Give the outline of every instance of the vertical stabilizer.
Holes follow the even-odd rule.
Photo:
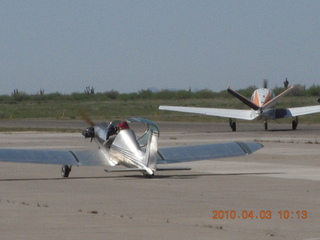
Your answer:
[[[152,169],[154,171],[156,170],[157,158],[158,154],[157,152],[158,148],[157,145],[158,135],[152,131],[151,131],[146,149],[144,160],[144,162],[148,168]]]

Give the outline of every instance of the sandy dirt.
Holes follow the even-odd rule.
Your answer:
[[[159,146],[188,145],[235,141],[259,141],[265,146],[250,156],[178,164],[181,166],[193,167],[191,171],[165,172],[157,172],[154,178],[148,179],[137,173],[105,173],[102,167],[74,167],[68,179],[60,178],[60,166],[7,163],[0,163],[0,226],[1,240],[13,239],[174,239],[320,239],[320,134],[320,125],[299,125],[297,131],[290,131],[290,125],[269,124],[269,131],[264,131],[261,123],[238,124],[238,131],[232,133],[227,123],[198,124],[192,123],[160,123],[160,133]],[[82,137],[80,133],[24,132],[15,133],[5,132],[0,134],[0,148],[72,149],[95,149],[95,145]],[[2,126],[47,127],[55,128],[66,125],[76,128],[85,128],[86,124],[61,121],[42,121],[37,125],[37,120],[2,122]]]

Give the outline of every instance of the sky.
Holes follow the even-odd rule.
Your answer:
[[[121,93],[129,93],[149,89],[178,89],[185,90],[208,89],[215,92],[220,92],[229,86],[235,90],[253,86],[262,87],[263,79],[268,79],[270,88],[283,86],[283,82],[287,77],[290,85],[299,84],[309,87],[313,85],[320,85],[320,0],[258,0],[207,0],[192,1],[172,0],[104,0],[54,0],[50,1],[36,0],[0,0],[0,95],[6,94],[10,95],[15,89],[34,95],[42,89],[47,93],[59,92],[65,94],[84,91],[87,86],[93,87],[97,92],[117,91]]]

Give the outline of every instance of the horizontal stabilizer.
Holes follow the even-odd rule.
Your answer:
[[[164,168],[160,167],[162,168],[157,168],[157,171],[176,171],[183,170],[181,171],[186,170],[191,170],[191,168],[185,167],[178,167]]]
[[[293,90],[294,86],[291,86],[291,87],[281,93],[267,102],[262,106],[262,109],[267,109],[273,107],[276,103],[277,102],[281,100],[282,98]]]
[[[124,169],[120,168],[122,169],[105,169],[105,172],[146,172],[146,170],[139,168],[124,168],[126,169],[122,168]]]
[[[236,92],[229,88],[227,90],[230,94],[234,96],[244,103],[246,105],[255,110],[258,110],[259,108],[259,106],[258,106],[240,94]]]

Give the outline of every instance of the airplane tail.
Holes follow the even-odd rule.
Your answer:
[[[158,133],[154,132],[150,130],[148,137],[145,151],[141,149],[137,142],[135,145],[133,141],[132,148],[118,148],[114,143],[110,149],[111,156],[113,154],[118,158],[122,158],[124,162],[126,158],[130,159],[136,163],[136,167],[132,167],[127,169],[106,169],[107,172],[128,172],[137,171],[142,173],[147,176],[152,176],[156,170],[158,151],[157,145]],[[117,135],[121,134],[125,137],[121,137],[116,139],[120,143],[117,145],[121,145],[127,135],[136,138],[132,130],[128,129],[129,130],[123,130]],[[121,156],[120,152],[126,156]]]
[[[144,158],[143,162],[144,162],[146,166],[154,171],[156,170],[158,152],[158,135],[152,131],[151,131],[148,141]]]
[[[267,101],[260,107],[254,102],[249,100],[240,94],[236,92],[229,88],[227,90],[228,92],[237,98],[241,101],[246,105],[255,110],[262,109],[262,110],[267,109],[274,106],[276,103],[277,102],[282,99],[282,98],[293,90],[294,86],[291,86],[291,87],[284,91],[280,94],[268,101]],[[257,99],[259,98],[254,98]]]
[[[246,98],[240,94],[234,91],[229,87],[227,90],[230,94],[234,96],[244,103],[246,105],[255,110],[258,110],[259,108],[259,106],[254,103]]]
[[[269,101],[265,103],[262,107],[262,109],[267,109],[275,105],[276,103],[277,102],[281,100],[282,98],[283,97],[289,93],[293,90],[294,86],[291,86],[291,87],[287,89],[275,97],[273,98]]]

